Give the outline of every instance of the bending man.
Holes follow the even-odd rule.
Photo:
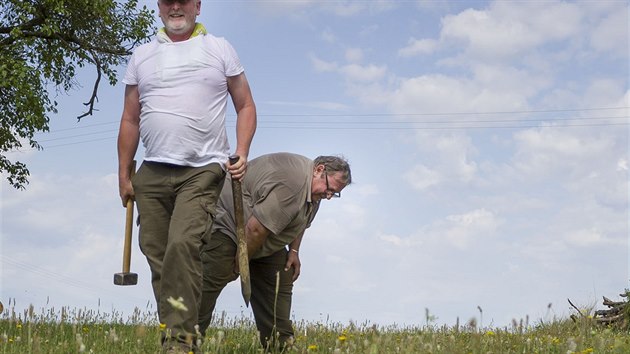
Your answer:
[[[247,239],[252,293],[251,304],[262,345],[269,349],[276,346],[283,348],[293,340],[293,330],[290,316],[293,282],[298,278],[300,271],[299,249],[304,232],[311,224],[318,210],[321,200],[340,196],[342,189],[351,183],[351,171],[346,159],[334,156],[320,156],[313,160],[299,155],[287,153],[276,153],[259,157],[250,161],[247,174],[242,180],[243,202],[246,225],[245,230]],[[238,277],[236,266],[237,244],[231,186],[228,180],[223,187],[217,207],[217,217],[213,225],[211,237],[205,240],[201,256],[204,268],[204,281],[199,323],[202,334],[208,328],[218,295],[226,285]],[[276,284],[279,290],[276,298]]]

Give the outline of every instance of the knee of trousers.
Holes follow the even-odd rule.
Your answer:
[[[193,236],[184,236],[180,235],[180,237],[170,237],[168,242],[165,256],[169,257],[176,256],[188,257],[188,259],[200,260],[201,243],[201,239]],[[187,260],[182,259],[183,262]]]

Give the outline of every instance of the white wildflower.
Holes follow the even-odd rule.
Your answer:
[[[184,311],[188,311],[188,310],[187,306],[182,302],[185,300],[181,297],[177,298],[179,299],[175,299],[172,297],[168,297],[167,300],[172,307],[178,310]]]

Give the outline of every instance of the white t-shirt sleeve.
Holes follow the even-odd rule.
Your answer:
[[[231,44],[225,39],[223,45],[223,50],[225,61],[224,63],[225,67],[225,75],[228,77],[236,76],[242,73],[244,69],[241,64],[240,60],[235,50]]]
[[[128,62],[128,63],[126,71],[122,81],[124,83],[127,85],[138,85],[137,69],[136,64],[136,54],[135,50]]]

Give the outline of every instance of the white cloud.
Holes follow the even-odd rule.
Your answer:
[[[622,6],[616,11],[611,11],[611,13],[602,19],[600,23],[590,32],[590,44],[592,48],[603,54],[609,53],[616,56],[623,58],[628,56],[628,30],[629,18],[627,4]]]
[[[324,41],[329,43],[333,43],[337,42],[338,38],[337,37],[331,29],[327,28],[321,33],[321,37]]]
[[[496,237],[497,230],[502,223],[495,213],[483,208],[478,208],[459,214],[446,215],[444,218],[434,220],[430,225],[423,226],[411,237],[413,241],[402,241],[408,244],[415,244],[422,243],[421,248],[425,249],[425,252],[435,252],[441,254],[446,254],[450,252],[444,249],[445,244],[453,247],[459,250],[465,250],[473,247],[476,249],[482,248],[487,241]],[[396,238],[389,236],[384,238],[390,242],[395,243]]]
[[[399,246],[403,245],[403,240],[399,236],[391,234],[383,234],[378,236],[380,240],[384,241],[391,244],[395,246]]]
[[[392,111],[401,113],[416,112],[452,112],[454,106],[459,110],[467,111],[470,104],[469,98],[475,90],[473,82],[462,80],[438,74],[433,74],[401,80],[399,87],[392,94],[391,107]]]
[[[347,17],[356,15],[360,13],[366,9],[365,4],[357,2],[350,1],[345,3],[341,4],[336,3],[336,4],[328,6],[329,11],[334,14],[341,17]]]
[[[511,2],[495,1],[488,10],[468,9],[456,15],[450,15],[445,17],[442,22],[441,40],[465,44],[468,55],[485,60],[502,60],[520,55],[547,43],[566,39],[578,32],[582,13],[577,5],[555,1],[541,2]]]
[[[15,149],[7,152],[3,152],[3,155],[8,159],[13,162],[18,161],[25,163],[39,150],[31,148],[28,140],[21,138],[18,141],[22,147],[16,150]],[[36,140],[42,140],[38,139],[36,136]]]
[[[349,188],[351,188],[353,194],[355,193],[363,197],[367,197],[377,195],[380,193],[379,187],[377,185],[371,184],[361,184],[357,183],[357,184],[353,183]]]
[[[447,9],[451,3],[451,1],[447,0],[416,0],[416,2],[420,8],[431,9],[438,9],[443,8]]]
[[[479,107],[490,105],[491,99],[504,92],[511,92],[510,96],[504,95],[505,98],[511,98],[512,102],[507,103],[505,107],[511,107],[512,110],[522,110],[527,108],[527,101],[551,85],[553,81],[548,76],[548,68],[541,68],[543,71],[518,69],[510,66],[498,65],[488,65],[484,63],[472,65],[471,69],[473,74],[474,81],[478,85],[480,93],[476,97]]]
[[[331,14],[340,17],[352,17],[366,13],[377,13],[391,10],[397,6],[396,1],[392,0],[373,0],[368,2],[363,0],[348,0],[341,2],[320,1],[308,0],[301,0],[299,1],[255,1],[256,5],[262,12],[268,16],[289,16],[298,17],[313,16],[312,13],[323,13],[327,15]]]
[[[562,129],[550,127],[544,127],[537,129],[530,129],[518,132],[514,136],[514,140],[518,149],[514,157],[517,168],[528,176],[551,176],[559,173],[567,178],[569,176],[584,176],[589,174],[597,164],[603,163],[612,156],[608,153],[613,147],[614,142],[608,137],[600,137],[589,135],[582,136],[569,129]]]
[[[516,141],[522,143],[523,151],[528,153],[532,153],[536,154],[536,152],[556,154],[567,157],[572,156],[579,156],[584,153],[588,152],[582,141],[575,135],[565,133],[552,128],[541,128],[539,129],[530,129],[516,133],[515,137]]]
[[[335,111],[339,112],[348,111],[351,107],[344,103],[333,102],[315,101],[306,102],[286,101],[264,101],[262,103],[280,107],[299,107],[311,109]]]
[[[302,0],[300,1],[255,1],[254,4],[256,7],[258,13],[272,17],[282,17],[289,16],[296,18],[304,17],[309,9],[313,6],[317,6],[317,1],[313,0]],[[202,3],[202,12],[204,7]]]
[[[365,206],[355,203],[344,203],[338,215],[344,215],[345,220],[349,221],[345,225],[349,230],[354,231],[359,230],[364,227],[365,227],[367,219],[367,212]]]
[[[361,62],[364,56],[363,50],[360,48],[349,48],[347,49],[346,50],[345,57],[348,62],[354,63]]]
[[[477,149],[470,138],[464,134],[460,133],[425,132],[421,131],[415,135],[415,143],[420,150],[420,159],[423,163],[429,165],[430,169],[426,166],[408,172],[405,176],[409,182],[416,181],[415,186],[417,190],[422,190],[430,186],[434,186],[441,184],[450,183],[449,186],[457,186],[471,182],[476,176],[478,169],[477,162],[474,161],[474,157],[477,153]]]
[[[373,25],[366,26],[361,29],[359,33],[362,36],[369,36],[378,31],[378,30],[382,27],[377,24],[371,24]]]
[[[630,105],[627,100],[624,104],[622,98],[620,104],[616,105],[614,104],[615,98],[619,97],[619,98],[623,97],[626,92],[628,81],[622,78],[595,78],[586,84],[582,95],[581,100],[586,102],[593,107],[627,107]],[[610,115],[612,116],[622,116],[624,112],[617,111]],[[630,75],[630,71],[626,73]]]
[[[521,109],[527,106],[526,97],[522,94],[508,90],[493,90],[473,80],[437,74],[432,74],[406,79],[402,79],[397,89],[391,93],[390,110],[399,113],[419,112],[428,113],[437,112],[446,113],[469,112],[509,111]]]
[[[311,61],[316,71],[323,72],[339,72],[350,84],[358,83],[362,84],[376,82],[385,77],[387,70],[387,66],[367,65],[362,65],[354,63],[341,66],[334,62],[328,62],[313,55],[311,57]],[[347,55],[348,59],[356,60],[362,56],[362,52],[355,50],[351,50]]]
[[[398,55],[402,57],[411,57],[426,54],[430,54],[434,52],[438,44],[437,40],[427,39],[418,39],[412,38],[408,41],[408,45],[398,51]]]
[[[436,185],[442,181],[442,178],[438,172],[420,164],[418,164],[409,171],[404,174],[403,177],[414,189],[422,191],[423,190]]]
[[[594,229],[587,230],[578,230],[571,233],[564,237],[568,243],[582,247],[591,247],[604,241],[603,235],[598,231]]]
[[[316,71],[321,72],[332,72],[337,70],[338,69],[338,65],[336,63],[332,62],[328,62],[321,59],[313,55],[312,54],[310,58],[312,64]]]
[[[350,64],[339,68],[340,72],[346,77],[346,79],[352,82],[359,82],[364,83],[377,81],[381,79],[385,76],[388,67],[384,66],[370,65],[364,66],[356,64]]]

